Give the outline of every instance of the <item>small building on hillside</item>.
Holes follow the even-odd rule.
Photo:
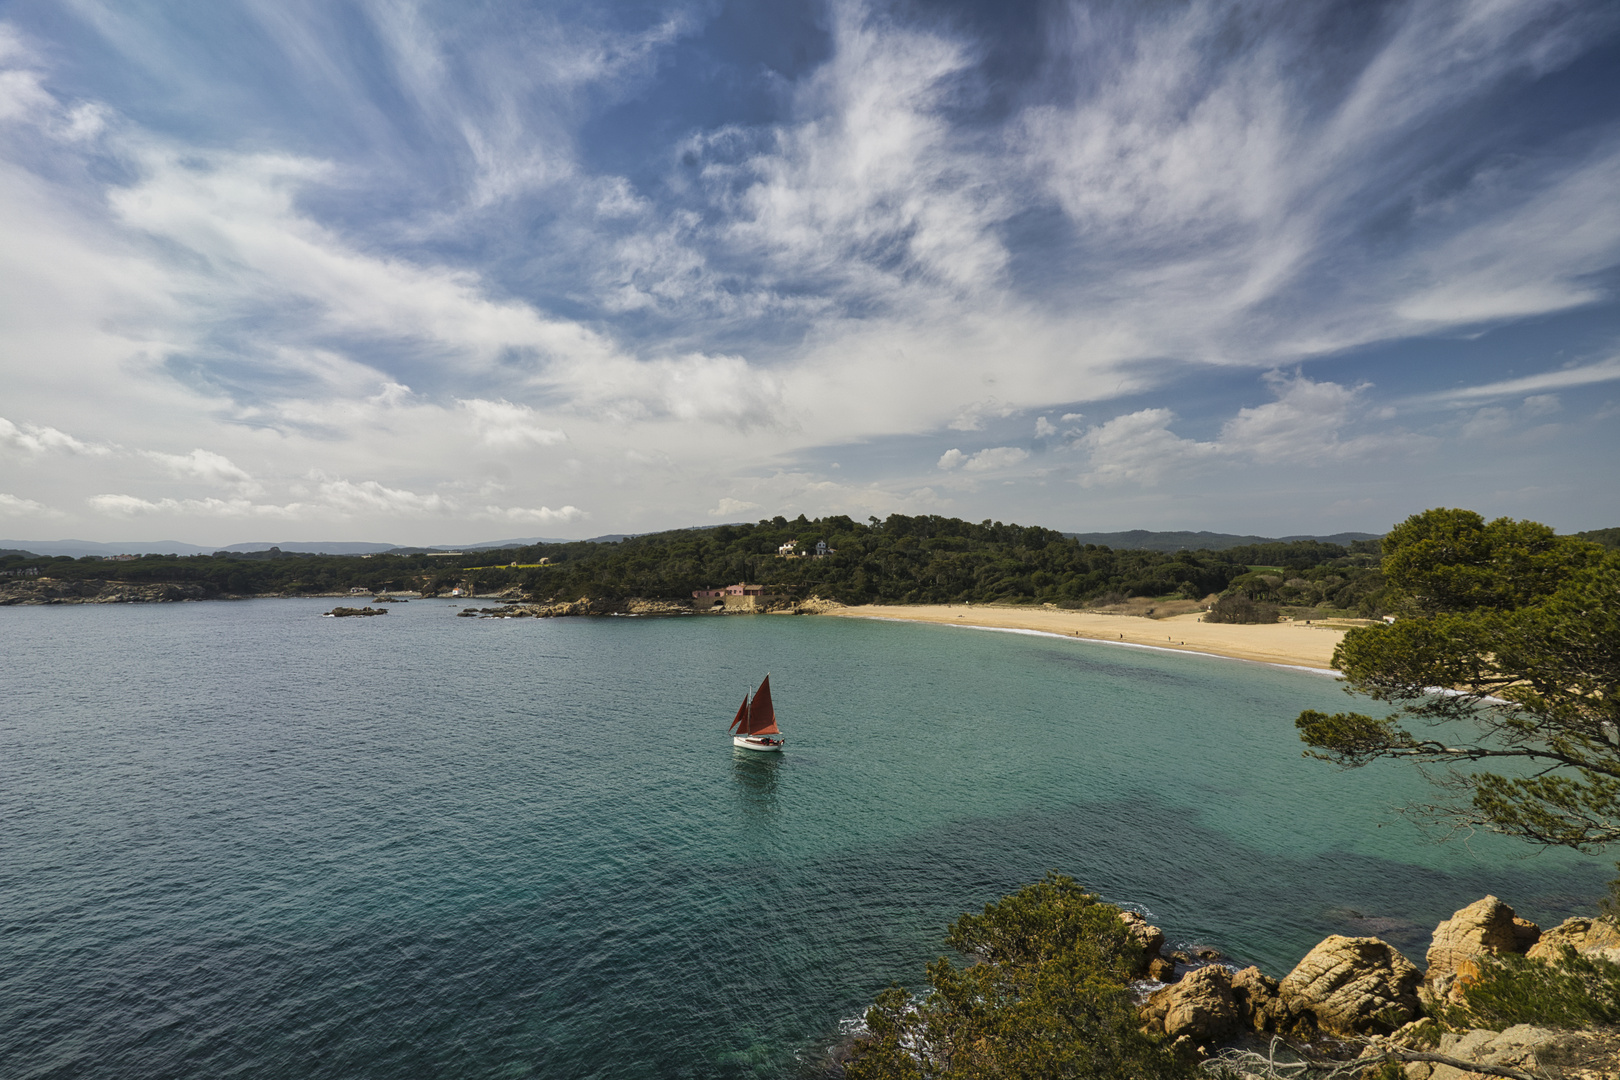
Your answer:
[[[798,557],[797,546],[797,540],[789,540],[780,546],[777,554],[779,558],[789,558]]]
[[[765,586],[756,584],[738,583],[720,588],[709,588],[694,590],[693,595],[695,607],[701,610],[722,607],[727,610],[762,610],[772,604],[786,600],[786,596],[767,592]]]

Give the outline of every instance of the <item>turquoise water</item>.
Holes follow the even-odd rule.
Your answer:
[[[1211,944],[1280,976],[1323,934],[1377,932],[1420,957],[1432,924],[1489,890],[1542,921],[1592,907],[1607,865],[1485,837],[1439,846],[1387,811],[1425,793],[1414,774],[1391,768],[1344,772],[1301,758],[1291,719],[1304,707],[1343,708],[1332,679],[1259,665],[1015,634],[828,618],[468,620],[442,601],[396,605],[384,619],[320,619],[328,600],[0,609],[0,1060],[5,1077],[789,1077],[814,1074],[841,1026],[892,980],[915,982],[954,917],[1057,867],[1117,902],[1145,907],[1175,942]],[[769,670],[788,749],[782,756],[733,751],[724,731],[742,695]]]

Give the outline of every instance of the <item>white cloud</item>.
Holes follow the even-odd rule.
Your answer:
[[[406,489],[388,487],[374,480],[367,480],[357,483],[344,479],[318,478],[318,488],[323,500],[336,508],[404,516],[442,515],[452,508],[445,498],[436,493],[423,495]]]
[[[501,400],[463,399],[457,404],[470,415],[484,445],[499,449],[520,449],[532,446],[544,447],[567,441],[563,431],[544,427],[537,422],[537,414],[528,406]]]
[[[54,516],[58,513],[51,510],[39,502],[10,494],[0,493],[0,515],[18,515],[43,516],[50,515]]]
[[[104,514],[128,517],[144,514],[180,514],[207,518],[268,517],[296,517],[305,508],[296,504],[282,506],[255,503],[247,499],[189,498],[179,499],[168,497],[152,500],[126,494],[103,494],[90,497],[87,502],[95,510]]]
[[[1037,417],[1035,428],[1035,434],[1037,438],[1048,438],[1054,436],[1058,433],[1058,429],[1050,422],[1046,416]]]
[[[1164,408],[1139,410],[1091,428],[1077,442],[1089,455],[1088,467],[1080,479],[1086,485],[1133,483],[1153,485],[1171,473],[1221,459],[1245,459],[1264,464],[1312,465],[1376,455],[1407,452],[1429,441],[1400,431],[1369,432],[1346,438],[1342,433],[1359,420],[1365,411],[1361,398],[1368,385],[1351,387],[1272,372],[1264,378],[1277,400],[1258,406],[1243,408],[1222,426],[1218,439],[1206,442],[1182,438],[1169,429],[1175,414]]]
[[[1510,411],[1502,407],[1488,406],[1480,409],[1461,426],[1460,435],[1463,439],[1473,440],[1492,438],[1504,434],[1512,428],[1513,423]]]
[[[1025,461],[1030,456],[1027,450],[1016,447],[995,447],[982,450],[975,454],[962,465],[964,469],[970,471],[991,471],[1011,467]]]
[[[1546,416],[1560,411],[1562,407],[1560,399],[1556,394],[1541,394],[1527,397],[1522,404],[1523,411],[1530,416]]]
[[[937,467],[942,470],[953,470],[960,466],[968,458],[960,449],[953,448],[944,452],[938,460]]]
[[[708,511],[709,515],[715,517],[735,515],[759,509],[759,503],[735,499],[730,497],[722,497],[716,507]]]
[[[1089,454],[1089,466],[1080,479],[1085,486],[1135,483],[1152,486],[1168,473],[1219,453],[1218,445],[1180,438],[1168,429],[1175,415],[1168,409],[1152,408],[1116,417],[1087,431],[1078,442]]]
[[[589,514],[575,506],[566,505],[556,509],[544,506],[536,508],[486,506],[481,513],[483,517],[493,520],[550,524],[572,522],[589,518]]]
[[[1574,366],[1490,383],[1421,395],[1408,399],[1416,403],[1441,402],[1459,403],[1495,398],[1535,394],[1620,380],[1620,355],[1593,363]]]
[[[0,416],[0,445],[34,456],[57,452],[75,455],[104,456],[112,453],[114,448],[105,444],[86,442],[52,427],[37,425],[25,422],[19,425]]]
[[[1348,387],[1330,382],[1316,382],[1299,375],[1291,377],[1272,372],[1266,376],[1267,385],[1279,396],[1276,401],[1252,408],[1245,408],[1223,426],[1220,441],[1223,452],[1241,454],[1263,463],[1286,461],[1306,463],[1352,456],[1389,443],[1386,438],[1370,435],[1343,440],[1338,433],[1351,422],[1360,404],[1358,399],[1368,386]]]
[[[174,476],[213,483],[237,485],[251,484],[253,479],[248,473],[220,454],[199,447],[184,455],[153,451],[139,451],[143,456],[161,464]]]

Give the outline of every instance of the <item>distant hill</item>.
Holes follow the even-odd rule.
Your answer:
[[[33,558],[38,557],[39,553],[27,550],[0,548],[0,559],[12,556],[17,556],[25,558]]]
[[[0,540],[0,547],[20,547],[39,556],[62,556],[81,557],[90,555],[107,556],[122,554],[172,554],[183,555],[208,554],[217,549],[170,540],[150,542],[127,542],[105,543],[67,539],[55,541],[30,541]]]
[[[1574,533],[1573,535],[1579,538],[1600,544],[1611,549],[1620,548],[1620,527],[1614,527]]]
[[[1131,530],[1126,532],[1104,533],[1063,533],[1083,544],[1093,544],[1117,549],[1168,552],[1184,550],[1200,550],[1219,551],[1241,546],[1266,543],[1311,540],[1345,546],[1356,540],[1377,540],[1381,534],[1347,532],[1323,536],[1293,535],[1277,538],[1252,535],[1225,534],[1206,531],[1190,532]]]

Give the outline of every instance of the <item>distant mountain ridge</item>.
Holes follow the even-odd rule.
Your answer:
[[[307,542],[295,541],[273,542],[246,542],[224,546],[203,546],[172,540],[103,543],[71,539],[52,541],[0,540],[0,554],[28,554],[47,557],[66,556],[72,557],[129,555],[210,555],[217,551],[240,553],[266,551],[275,548],[287,553],[341,555],[361,555],[387,552],[400,553],[443,551],[471,551],[521,547],[537,544],[554,544],[578,542],[611,542],[624,539],[627,534],[611,534],[583,541],[539,537],[488,541],[464,545],[403,545],[375,542]]]
[[[1120,549],[1171,552],[1182,550],[1201,550],[1218,551],[1245,545],[1310,540],[1347,546],[1354,540],[1380,540],[1381,534],[1358,532],[1345,532],[1328,535],[1292,535],[1281,537],[1228,534],[1209,532],[1132,530],[1112,533],[1087,533],[1065,532],[1064,536],[1075,539],[1081,543]]]

